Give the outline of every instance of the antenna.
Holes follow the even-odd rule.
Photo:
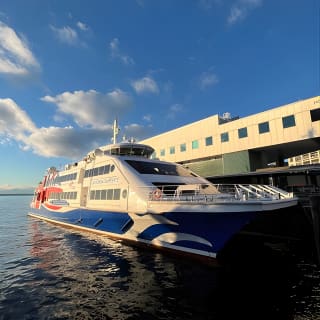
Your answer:
[[[113,131],[113,143],[116,144],[116,138],[119,133],[120,129],[118,125],[118,123],[117,119],[114,120]]]

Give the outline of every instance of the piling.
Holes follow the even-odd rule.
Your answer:
[[[316,257],[316,262],[320,267],[320,195],[312,195],[310,197],[311,213],[313,229],[315,253]]]

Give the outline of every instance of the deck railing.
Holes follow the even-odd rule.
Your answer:
[[[274,200],[289,199],[294,197],[293,193],[287,192],[274,186],[268,185],[244,184],[215,184],[211,185],[205,184],[193,184],[191,185],[159,185],[149,190],[149,200],[154,201],[190,201],[203,202],[226,201],[239,201],[262,200]]]

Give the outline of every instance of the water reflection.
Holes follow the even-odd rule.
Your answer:
[[[0,304],[0,319],[184,319],[313,319],[304,317],[303,309],[297,311],[297,297],[301,295],[302,286],[299,282],[299,271],[289,258],[275,253],[266,246],[257,245],[253,248],[239,247],[231,260],[222,267],[209,267],[194,261],[180,259],[149,250],[137,249],[109,239],[71,232],[30,218],[29,225],[29,240],[25,244],[28,256],[6,263],[4,281],[1,285]],[[304,286],[306,298],[314,287],[314,282],[312,288]],[[316,309],[308,308],[307,315],[316,315]],[[319,285],[319,278],[315,279]]]

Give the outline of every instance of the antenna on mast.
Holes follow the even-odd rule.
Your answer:
[[[119,133],[120,129],[118,125],[118,123],[117,119],[114,120],[113,129],[113,143],[116,144],[116,138]]]

